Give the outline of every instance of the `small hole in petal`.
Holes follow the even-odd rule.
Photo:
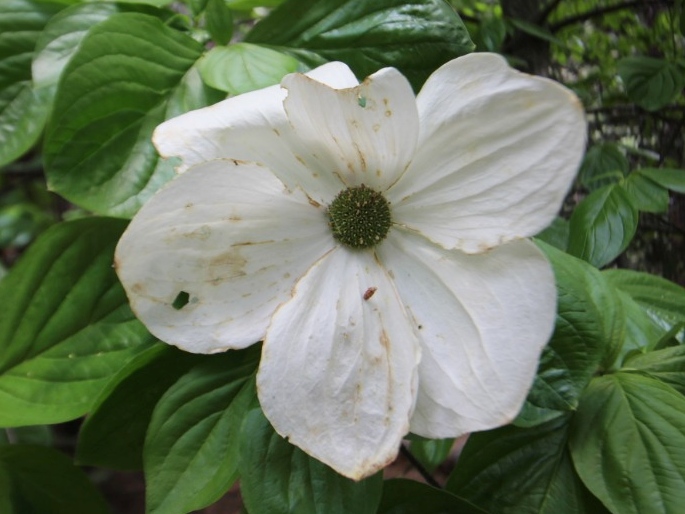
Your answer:
[[[189,302],[190,297],[188,292],[182,291],[178,293],[178,294],[172,303],[172,307],[176,310],[180,310],[184,308]]]

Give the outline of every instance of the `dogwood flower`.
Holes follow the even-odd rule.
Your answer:
[[[330,63],[305,74],[288,74],[279,85],[241,95],[167,121],[156,129],[153,140],[162,156],[180,158],[179,175],[153,197],[135,217],[116,248],[116,268],[136,314],[156,337],[190,352],[211,353],[243,348],[264,340],[257,378],[259,404],[277,432],[306,452],[354,480],[368,476],[393,460],[407,431],[431,438],[445,438],[504,425],[516,416],[534,379],[539,357],[555,325],[556,289],[550,264],[529,238],[551,223],[571,183],[584,150],[586,134],[582,106],[570,91],[550,80],[518,73],[496,54],[473,54],[450,61],[432,74],[416,97],[406,78],[393,68],[382,69],[360,83],[343,63]]]

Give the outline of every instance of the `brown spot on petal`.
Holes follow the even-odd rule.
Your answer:
[[[392,111],[388,109],[388,110],[385,111],[385,116],[388,117],[392,116]]]
[[[234,278],[246,275],[245,268],[247,261],[240,253],[238,248],[233,247],[227,252],[219,255],[211,259],[208,263],[208,270],[211,277]]]
[[[378,132],[380,130],[381,126],[380,124],[374,124],[372,127],[372,128],[374,132]]]
[[[389,339],[385,330],[382,330],[380,336],[380,342],[383,347],[386,351],[390,351],[390,343]]]

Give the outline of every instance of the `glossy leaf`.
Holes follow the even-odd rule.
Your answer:
[[[597,267],[602,267],[612,261],[625,250],[635,234],[638,221],[638,213],[623,189],[615,185],[609,185],[595,191],[588,196],[577,206],[572,215],[570,221],[569,253],[582,259]]]
[[[96,212],[126,217],[132,215],[148,197],[173,176],[173,161],[164,161],[159,158],[150,140],[153,129],[173,111],[177,113],[179,109],[171,103],[175,93],[203,50],[198,43],[154,17],[135,13],[123,13],[113,15],[93,28],[85,37],[64,71],[47,131],[45,147],[46,171],[51,188],[77,205]],[[190,103],[192,107],[200,107],[205,96],[198,92]]]
[[[299,514],[375,514],[380,500],[383,482],[381,472],[357,483],[340,475],[324,464],[312,458],[276,434],[260,409],[254,409],[246,416],[241,430],[239,460],[241,480],[241,493],[248,511],[252,514],[289,514],[295,512]]]
[[[181,514],[202,508],[218,500],[230,487],[237,477],[240,428],[245,412],[257,402],[253,376],[259,358],[259,347],[253,347],[243,351],[231,351],[205,360],[191,369],[167,390],[155,407],[147,433],[144,450],[144,463],[147,488],[147,512],[151,514],[174,513]]]
[[[360,2],[352,0],[287,0],[258,23],[246,38],[247,42],[264,44],[289,53],[311,66],[338,59],[348,64],[360,80],[383,67],[392,66],[400,70],[418,90],[430,73],[445,62],[474,50],[466,29],[459,17],[447,3],[441,0],[414,0],[410,2],[395,0],[379,0],[372,2]]]
[[[604,273],[608,280],[617,288],[625,292],[634,300],[656,321],[667,330],[677,323],[685,321],[685,288],[665,279],[651,274],[628,270],[614,269],[616,270],[606,270]]]
[[[183,352],[165,344],[159,343],[132,359],[108,384],[101,394],[81,428],[76,451],[76,459],[79,464],[94,465],[115,469],[136,470],[143,468],[143,448],[146,434],[155,406],[163,394],[191,367],[206,357]]]
[[[579,410],[574,418],[569,441],[574,465],[585,485],[615,514],[645,514],[660,513],[677,514],[682,511],[685,482],[685,397],[670,387],[653,378],[634,373],[621,372],[594,379],[583,396]]]
[[[534,237],[562,251],[566,251],[567,250],[570,231],[569,222],[563,218],[559,217],[554,219],[551,225],[541,232]]]
[[[521,428],[509,426],[487,432],[472,434],[463,450],[458,463],[447,484],[448,490],[469,500],[490,512],[500,514],[601,514],[605,511],[596,499],[586,490],[574,470],[566,445],[570,416],[566,415],[532,428]]]
[[[630,100],[647,110],[653,111],[663,108],[675,99],[682,91],[685,84],[685,73],[677,64],[666,60],[649,57],[639,56],[621,59],[618,63],[618,72],[623,82]]]
[[[13,161],[30,149],[38,139],[43,129],[47,115],[48,98],[45,94],[35,91],[32,84],[31,64],[35,47],[41,32],[52,16],[65,6],[54,3],[26,0],[3,0],[0,5],[0,166]]]
[[[418,513],[425,514],[488,514],[484,510],[461,498],[447,491],[435,488],[426,484],[406,479],[392,479],[384,482],[382,499],[377,514],[414,514]]]
[[[621,186],[627,194],[632,204],[640,211],[655,213],[660,213],[668,211],[669,201],[669,197],[668,190],[643,174],[638,170],[630,174],[621,184]]]
[[[680,345],[636,355],[625,363],[626,369],[637,369],[669,385],[681,393],[685,395],[685,345]]]
[[[105,502],[83,472],[74,466],[66,456],[55,450],[41,446],[21,445],[0,445],[0,511],[4,514],[106,514],[110,512]]]
[[[155,340],[133,315],[112,266],[114,247],[125,226],[123,221],[104,218],[90,218],[60,224],[49,229],[31,246],[22,259],[0,283],[0,298],[10,299],[0,311],[0,426],[15,426],[61,422],[76,418],[86,413],[111,377],[132,358]]]
[[[291,56],[257,45],[245,43],[239,43],[228,46],[220,46],[212,49],[198,62],[198,68],[203,79],[209,86],[235,95],[277,84],[286,74],[296,71],[298,67],[298,61]]]
[[[613,337],[620,345],[621,335],[613,336],[613,325],[606,325],[614,317],[619,318],[622,313],[615,308],[616,301],[600,273],[586,263],[551,247],[541,244],[554,269],[558,292],[557,316],[554,334],[542,354],[534,384],[520,413],[514,423],[519,426],[533,426],[573,411],[577,408],[580,395],[600,366],[601,359],[610,349]]]
[[[614,361],[620,365],[626,356],[636,353],[643,353],[654,347],[667,330],[647,314],[643,308],[624,291],[618,290],[618,297],[625,315],[626,324],[625,327],[625,336],[622,349],[615,357]]]

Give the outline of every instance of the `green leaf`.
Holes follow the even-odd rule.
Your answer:
[[[443,439],[427,439],[416,435],[410,434],[411,443],[410,448],[412,454],[424,467],[428,472],[432,472],[448,458],[454,445],[455,438]]]
[[[143,450],[146,433],[156,404],[165,392],[191,367],[207,357],[183,352],[167,345],[160,343],[135,357],[113,378],[102,392],[81,428],[76,451],[76,459],[79,464],[99,466],[115,469],[136,470],[143,468]]]
[[[685,195],[685,170],[681,169],[655,168],[645,168],[638,170],[641,174],[666,188]]]
[[[224,0],[208,0],[205,10],[205,19],[206,27],[210,35],[215,42],[220,45],[225,45],[230,42],[233,32],[233,18],[230,10]]]
[[[247,43],[239,43],[228,46],[216,47],[210,50],[198,63],[198,68],[203,79],[209,86],[235,95],[277,84],[286,74],[296,71],[298,67],[298,61],[293,57],[271,49]]]
[[[355,482],[340,475],[324,464],[312,458],[277,435],[259,408],[249,412],[242,425],[240,441],[239,463],[241,478],[241,493],[248,511],[252,514],[350,514],[375,514],[382,492],[382,474],[378,473],[359,482]]]
[[[534,384],[520,413],[514,423],[519,426],[534,426],[575,410],[582,392],[599,368],[603,357],[611,348],[613,339],[621,340],[621,327],[616,328],[619,334],[613,335],[614,323],[619,323],[622,312],[615,307],[616,299],[612,297],[612,292],[598,271],[586,263],[552,247],[540,244],[541,249],[545,252],[554,269],[558,293],[557,316],[555,330],[549,343],[543,351]]]
[[[150,514],[175,513],[181,514],[203,508],[218,500],[230,487],[237,477],[239,434],[245,412],[257,402],[253,375],[259,359],[259,346],[242,351],[232,351],[212,357],[195,366],[167,390],[155,407],[147,433],[144,450],[144,463],[147,486],[147,510]]]
[[[677,64],[666,60],[649,57],[638,56],[621,59],[617,64],[619,74],[625,86],[628,95],[631,100],[646,110],[653,111],[663,108],[680,95],[685,84],[685,74]]]
[[[516,28],[524,33],[544,41],[550,42],[563,48],[566,46],[563,41],[555,36],[548,28],[531,23],[521,19],[509,18],[508,21]]]
[[[398,0],[377,0],[373,2],[360,2],[352,0],[286,0],[247,34],[245,41],[264,44],[289,53],[311,66],[337,59],[348,64],[360,79],[387,65],[400,69],[417,91],[431,72],[444,63],[473,50],[474,46],[462,21],[450,6],[442,0],[414,0],[410,2]]]
[[[56,225],[44,233],[29,249],[20,261],[0,283],[0,298],[9,299],[0,311],[0,426],[14,426],[55,423],[76,418],[87,412],[102,389],[125,363],[147,347],[154,339],[131,312],[124,292],[112,267],[114,247],[125,226],[124,221],[104,218],[88,218]]]
[[[198,43],[154,17],[135,13],[122,13],[113,15],[90,30],[63,72],[52,116],[48,124],[45,146],[45,162],[48,179],[51,188],[79,206],[96,212],[126,217],[133,215],[144,201],[173,176],[173,161],[160,160],[150,140],[153,129],[177,109],[169,103],[203,49]]]
[[[26,0],[3,0],[0,4],[0,142],[0,166],[13,161],[22,155],[33,146],[42,132],[48,112],[46,95],[34,90],[32,85],[31,64],[35,46],[41,32],[51,17],[65,6],[59,4]]]
[[[52,447],[54,443],[54,440],[51,428],[47,425],[33,425],[6,429],[8,436],[8,444],[11,438],[12,444],[18,444],[37,445],[41,446]]]
[[[634,373],[621,373],[595,378],[584,394],[580,407],[573,421],[569,442],[574,465],[586,486],[615,514],[681,513],[685,486],[685,397],[670,387],[652,378]]]
[[[438,489],[422,483],[406,479],[392,479],[384,482],[382,499],[377,514],[414,514],[418,513],[425,514],[487,514],[485,511],[465,500],[444,490]]]
[[[275,7],[283,3],[283,0],[226,0],[228,5],[233,9],[238,10],[248,10],[252,9],[256,7]]]
[[[627,360],[625,364],[626,369],[636,369],[643,372],[660,381],[669,385],[681,393],[685,395],[685,345],[679,345],[659,350],[637,355]]]
[[[558,217],[554,219],[551,225],[535,236],[538,239],[564,252],[567,250],[570,231],[569,222],[563,218]]]
[[[636,352],[641,353],[647,351],[655,346],[662,336],[666,333],[666,329],[649,316],[645,310],[626,293],[618,289],[618,297],[625,315],[626,323],[623,347],[620,353],[616,355],[615,362],[619,364],[623,361],[625,357]]]
[[[632,204],[639,210],[647,212],[658,213],[667,212],[669,204],[669,197],[668,190],[643,174],[640,169],[629,175],[620,185],[623,188]]]
[[[0,509],[3,514],[106,514],[110,512],[105,502],[83,472],[74,466],[68,458],[56,450],[40,446],[18,445],[0,445]]]
[[[619,182],[624,176],[628,174],[629,166],[628,161],[623,153],[617,145],[613,143],[601,143],[594,145],[589,149],[584,157],[579,173],[580,183],[592,191],[607,185]]]
[[[585,260],[597,267],[601,267],[611,262],[624,251],[634,236],[638,221],[638,213],[623,189],[614,185],[609,185],[596,190],[588,196],[577,206],[572,215],[570,221],[569,253]]]
[[[608,280],[617,288],[625,292],[634,300],[660,325],[667,331],[677,323],[685,321],[685,288],[658,276],[630,270],[614,269],[603,272]]]
[[[471,435],[447,484],[447,490],[460,495],[492,513],[504,514],[600,514],[605,511],[585,488],[574,471],[567,447],[570,415],[566,415],[533,428],[503,427],[492,431],[476,433]]]

